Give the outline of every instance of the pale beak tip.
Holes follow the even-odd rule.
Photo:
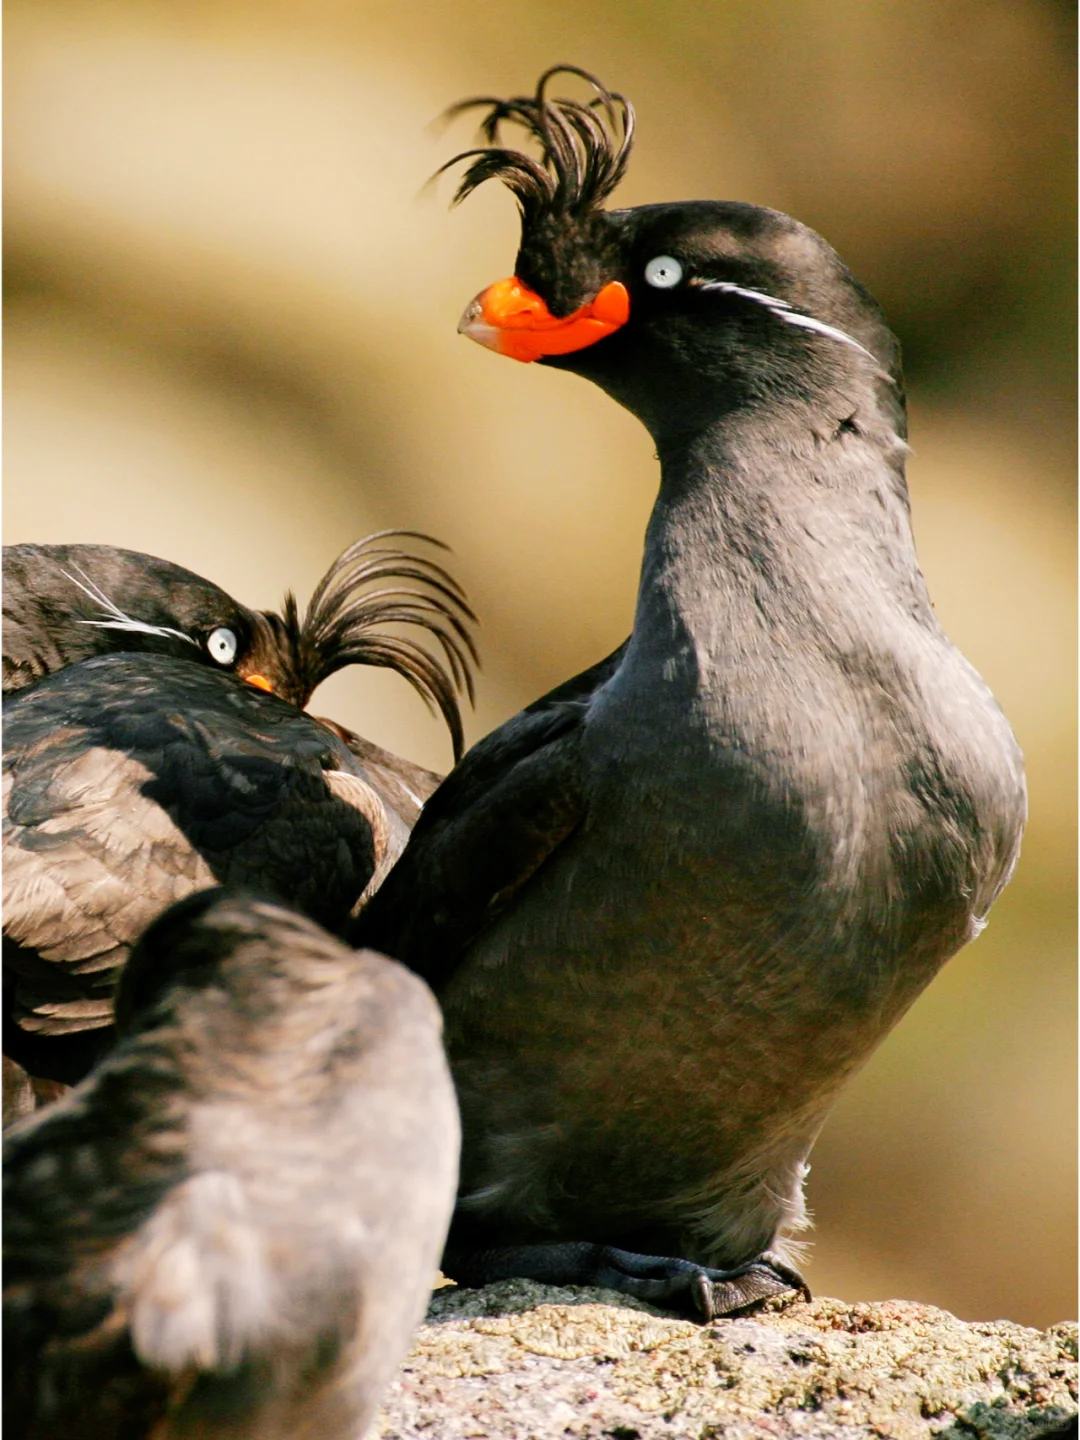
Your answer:
[[[482,307],[479,297],[475,297],[468,305],[462,315],[457,328],[459,334],[471,335],[482,315]]]
[[[500,349],[501,332],[498,327],[488,322],[484,317],[482,297],[478,295],[466,308],[457,327],[458,333],[489,349],[496,351]]]

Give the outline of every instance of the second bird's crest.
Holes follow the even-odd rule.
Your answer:
[[[352,664],[390,667],[404,677],[430,706],[438,708],[450,731],[456,761],[465,749],[458,696],[463,692],[474,700],[472,668],[480,662],[468,625],[477,620],[458,582],[436,561],[382,542],[394,539],[420,540],[444,551],[448,548],[435,538],[409,530],[384,530],[347,548],[317,585],[302,620],[294,594],[286,593],[282,615],[264,612],[276,649],[287,651],[285,669],[296,692],[285,697],[303,707],[317,686],[332,674]],[[434,638],[443,654],[441,658],[414,640],[383,629],[387,626],[417,626]]]

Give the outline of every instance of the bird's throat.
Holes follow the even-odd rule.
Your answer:
[[[701,660],[706,654],[752,664],[755,655],[774,664],[798,653],[814,655],[824,646],[845,650],[865,632],[881,634],[888,645],[894,623],[936,624],[915,555],[903,469],[904,446],[893,433],[822,435],[796,418],[786,424],[739,415],[727,417],[693,437],[660,449],[661,487],[647,530],[634,639],[660,651],[679,637]]]

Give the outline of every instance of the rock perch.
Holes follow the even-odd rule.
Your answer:
[[[1026,1440],[1077,1433],[1077,1328],[1064,1322],[1041,1333],[1011,1322],[966,1323],[940,1309],[905,1301],[847,1303],[827,1298],[784,1306],[777,1300],[751,1317],[718,1320],[704,1327],[667,1316],[644,1304],[600,1290],[545,1287],[526,1281],[507,1281],[478,1290],[437,1290],[425,1323],[372,1432],[380,1440],[676,1440],[960,1440]]]

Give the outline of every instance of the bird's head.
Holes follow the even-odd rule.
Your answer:
[[[4,547],[4,691],[18,690],[53,669],[101,654],[129,651],[169,654],[232,673],[264,690],[281,690],[286,678],[267,642],[261,615],[241,605],[219,587],[184,568],[154,556],[110,546],[73,544],[48,546],[20,545]]]
[[[447,548],[419,532],[385,530],[347,548],[316,587],[302,620],[294,597],[287,593],[282,613],[254,610],[240,604],[219,587],[168,561],[137,552],[99,545],[13,546],[4,547],[4,693],[16,692],[53,670],[102,654],[131,651],[166,654],[219,669],[303,709],[320,682],[353,663],[394,668],[445,718],[458,759],[464,744],[459,695],[474,696],[472,670],[479,660],[469,627],[477,620],[456,580],[434,559],[384,543],[391,538],[403,537]],[[434,652],[400,630],[419,631],[433,642]]]
[[[454,158],[469,163],[454,200],[459,202],[487,179],[498,178],[516,195],[523,234],[513,277],[489,286],[466,308],[459,329],[500,355],[569,369],[592,379],[641,419],[659,441],[696,430],[734,409],[815,401],[831,391],[853,403],[884,407],[896,429],[902,425],[898,347],[874,302],[825,241],[808,227],[774,210],[733,202],[699,201],[607,210],[601,207],[625,173],[634,135],[634,112],[628,101],[576,67],[558,66],[542,75],[534,96],[464,101],[451,114],[482,107],[485,145]],[[594,91],[587,102],[549,96],[555,76],[576,75]],[[506,125],[516,125],[540,145],[539,158],[497,144]]]

